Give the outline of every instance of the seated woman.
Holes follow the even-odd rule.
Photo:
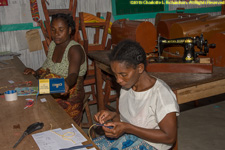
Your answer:
[[[85,93],[83,85],[84,75],[86,74],[87,68],[86,58],[86,54],[82,46],[78,43],[73,40],[71,40],[71,36],[75,33],[75,23],[72,16],[64,14],[57,14],[52,16],[51,27],[51,33],[53,41],[50,43],[47,58],[44,63],[42,67],[36,71],[30,68],[26,68],[24,71],[24,74],[32,74],[41,78],[61,78],[61,77],[65,78],[65,93],[61,94],[55,95],[56,100],[73,119],[79,125],[81,121],[82,117],[82,112],[84,95]]]
[[[104,124],[103,129],[106,135],[93,140],[101,150],[119,150],[123,149],[136,150],[140,149],[143,150],[149,150],[153,149],[166,150],[170,149],[176,140],[177,132],[177,115],[179,115],[179,107],[177,103],[175,94],[165,82],[148,74],[145,70],[146,66],[146,54],[142,47],[136,42],[126,40],[121,42],[114,48],[109,57],[112,71],[113,71],[118,83],[122,86],[120,93],[119,104],[119,110],[120,114],[106,110],[102,110],[96,114],[95,113],[94,119],[101,124]],[[108,128],[107,126],[110,126],[114,128]]]

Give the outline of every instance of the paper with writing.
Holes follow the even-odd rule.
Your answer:
[[[78,145],[83,145],[80,143],[87,141],[87,140],[77,129],[71,128],[70,128],[63,130],[59,128],[51,131],[51,130],[39,133],[33,134],[32,136],[37,144],[40,150],[57,150],[62,148],[66,148]],[[82,150],[86,150],[86,148],[82,148]],[[73,136],[70,136],[71,135]]]

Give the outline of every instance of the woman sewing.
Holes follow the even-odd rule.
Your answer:
[[[120,114],[106,110],[102,110],[95,115],[94,118],[99,123],[104,125],[103,128],[105,135],[94,140],[97,146],[102,150],[108,149],[117,150],[123,149],[136,150],[140,149],[145,150],[157,149],[162,150],[169,150],[176,141],[177,131],[177,115],[179,115],[179,107],[176,100],[176,96],[167,84],[161,80],[148,74],[145,70],[146,64],[146,54],[142,47],[137,42],[126,40],[119,43],[113,50],[110,55],[111,68],[118,82],[122,87],[120,92],[119,105],[119,110]],[[113,128],[108,128],[107,126],[111,126]]]
[[[86,73],[87,68],[86,57],[85,51],[81,45],[73,40],[71,40],[71,36],[75,34],[75,23],[72,16],[65,14],[57,14],[52,16],[51,27],[51,34],[53,39],[49,46],[47,58],[44,63],[42,67],[36,71],[30,68],[26,68],[24,71],[24,74],[32,74],[41,78],[65,78],[65,93],[57,95],[53,95],[55,99],[74,120],[79,126],[82,118],[82,113],[84,93],[84,89],[83,84],[84,76]]]

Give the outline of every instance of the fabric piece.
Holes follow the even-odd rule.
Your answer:
[[[172,112],[176,112],[177,115],[179,115],[179,107],[177,103],[176,97],[175,95],[168,85],[163,81],[159,79],[157,79],[155,85],[151,88],[147,90],[142,92],[138,92],[134,91],[131,89],[127,90],[121,89],[120,95],[119,104],[120,117],[122,122],[127,122],[136,126],[149,129],[159,129],[159,123],[167,114]],[[153,146],[158,149],[163,150],[169,149],[172,145],[170,145],[159,143],[154,143],[146,141],[148,144]]]
[[[57,94],[52,94],[53,98],[55,98],[56,102],[60,105],[79,126],[82,120],[83,110],[83,102],[85,91],[84,92],[83,81],[83,77],[78,77],[76,84],[69,90],[69,94],[64,96],[65,95]],[[55,78],[61,78],[61,76],[51,73],[50,72],[45,70],[46,69],[40,69],[41,74],[40,78],[44,79]]]
[[[105,150],[156,150],[156,149],[147,143],[143,140],[133,135],[129,134],[124,134],[124,135],[117,139],[114,139],[108,138],[104,136],[99,137],[93,140],[93,142],[100,148],[98,149]]]
[[[37,0],[30,0],[30,5],[31,13],[32,17],[35,22],[38,22],[40,18],[39,13],[38,7]]]
[[[71,40],[69,44],[68,44],[64,53],[63,56],[61,63],[54,63],[52,60],[52,58],[56,45],[53,40],[51,43],[50,42],[47,58],[42,67],[42,68],[47,69],[47,68],[49,69],[51,73],[59,75],[63,77],[67,77],[68,75],[69,62],[68,59],[68,54],[70,47],[74,46],[75,45],[80,45],[80,44],[72,40]],[[83,50],[85,54],[85,61],[80,67],[79,76],[84,76],[86,74],[87,68],[86,58],[86,54],[84,50],[83,48]]]
[[[8,0],[0,0],[0,6],[8,6]]]
[[[84,22],[87,23],[94,23],[105,22],[105,19],[102,19],[89,13],[83,13],[84,15]],[[111,34],[111,30],[112,22],[109,23],[108,33]]]

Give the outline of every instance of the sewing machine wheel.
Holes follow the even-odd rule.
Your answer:
[[[204,38],[202,33],[199,38],[199,36],[196,37],[196,42],[197,46],[201,51],[204,43]]]

